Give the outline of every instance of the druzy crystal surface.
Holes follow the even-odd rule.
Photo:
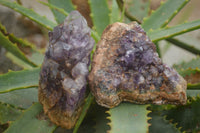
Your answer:
[[[73,10],[69,15],[64,21],[64,23],[54,28],[53,32],[49,32],[49,46],[47,52],[46,50],[44,61],[41,70],[40,74],[39,89],[39,101],[43,106],[44,112],[50,117],[51,121],[59,125],[68,129],[73,127],[75,123],[81,112],[84,99],[85,95],[86,87],[87,82],[86,81],[89,73],[88,68],[90,61],[90,53],[92,49],[94,44],[94,40],[90,36],[90,29],[87,25],[86,20],[81,16],[79,12]]]
[[[135,22],[129,24],[117,23],[108,26],[104,31],[100,41],[97,46],[96,52],[95,52],[92,66],[92,70],[89,76],[89,82],[92,92],[96,99],[97,103],[103,106],[111,108],[117,105],[122,101],[128,101],[141,104],[147,103],[160,104],[185,104],[187,99],[186,94],[186,81],[172,68],[163,63],[156,52],[156,47],[150,40],[147,36],[144,30]]]

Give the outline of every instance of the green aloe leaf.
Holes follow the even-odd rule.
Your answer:
[[[183,62],[180,64],[175,64],[173,67],[177,70],[180,75],[184,77],[189,76],[192,74],[199,73],[200,73],[200,57],[196,57],[198,58],[195,58],[188,62]]]
[[[180,75],[184,77],[193,75],[198,74],[200,73],[200,57],[196,57],[198,58],[195,58],[188,62],[184,62],[180,64],[177,64],[173,66],[178,72]]]
[[[195,97],[200,96],[200,89],[198,90],[189,90],[185,91],[187,92],[187,97]]]
[[[179,127],[183,127],[181,129],[181,131],[191,132],[195,132],[200,131],[199,122],[200,124],[200,107],[199,109],[200,103],[200,99],[198,96],[197,99],[193,100],[188,104],[183,106],[179,106],[176,108],[171,109],[166,111],[164,114],[167,115],[167,119],[170,120],[172,120],[173,123],[177,123],[178,128]]]
[[[28,58],[30,60],[36,64],[38,65],[36,66],[41,66],[42,62],[43,62],[44,56],[42,53],[38,52],[33,52],[30,57],[29,55]]]
[[[96,104],[92,103],[92,104],[87,112],[88,112],[80,126],[78,130],[78,133],[95,133],[95,132],[94,128],[96,127],[95,124],[96,124],[95,120],[97,115],[99,115],[96,108],[95,109],[96,105],[95,107]],[[68,130],[60,127],[59,127],[53,132],[56,133],[72,133],[73,131],[73,129]],[[101,109],[101,107],[97,108],[100,109]],[[105,132],[101,132],[99,133],[103,133]],[[104,123],[105,125],[107,124],[105,123]]]
[[[25,54],[27,59],[28,58],[31,62],[31,64],[34,63],[34,67],[36,63],[36,65],[41,65],[41,64],[43,60],[44,55],[41,53],[36,49],[34,44],[32,44],[29,42],[23,39],[19,38],[18,38],[12,34],[8,33],[3,25],[0,22],[0,30],[3,34],[4,36],[8,37],[8,38],[13,44],[14,46],[14,47],[17,46],[17,49],[14,50],[17,51],[21,50],[21,52],[19,52],[19,53],[23,52],[22,53],[25,57]],[[20,66],[22,66],[22,68],[29,68],[33,67],[33,65],[28,64],[23,60],[18,57],[22,57],[21,56],[17,57],[19,56],[13,53],[13,55],[9,54],[10,59],[15,63],[16,63]],[[29,52],[26,56],[27,53],[22,50],[27,49],[28,49]],[[14,45],[14,44],[18,44],[16,45]],[[19,63],[16,62],[18,61]],[[7,47],[9,47],[8,45]]]
[[[195,93],[191,92],[195,90],[200,90],[200,82],[199,78],[200,74],[200,57],[196,57],[198,58],[192,59],[192,60],[188,62],[184,62],[178,65],[174,65],[174,67],[178,72],[178,73],[186,79],[188,83],[187,88],[187,89],[191,89],[190,93],[188,93],[192,95],[196,95],[196,94],[198,91],[193,92]]]
[[[107,118],[112,122],[108,123],[109,124],[111,128],[110,131],[107,132],[112,133],[139,133],[139,132],[143,133],[148,131],[148,127],[149,125],[147,121],[148,121],[148,119],[147,115],[149,112],[147,109],[148,105],[140,105],[129,103],[121,103],[120,105],[116,107],[109,110],[108,113],[111,115]]]
[[[200,90],[200,83],[193,83],[195,84],[188,83],[187,85],[187,89],[198,90]]]
[[[109,128],[110,127],[106,124],[110,121],[105,118],[109,115],[108,114],[104,112],[109,109],[105,108],[104,108],[98,105],[96,104],[98,103],[92,102],[89,109],[88,108],[87,115],[85,117],[78,130],[78,133],[105,133]],[[67,131],[68,130],[64,131],[67,132]],[[59,133],[61,132],[56,132]]]
[[[20,5],[15,2],[11,2],[7,0],[0,0],[0,4],[1,4],[14,10],[18,12],[27,17],[35,22],[48,29],[51,30],[56,26],[56,24],[46,18],[47,17],[41,16],[35,12],[31,9],[26,8]]]
[[[95,129],[94,133],[106,133],[109,129],[110,127],[106,124],[110,121],[106,118],[110,115],[109,114],[105,112],[109,110],[108,108],[105,108],[101,106],[96,103],[94,105],[93,103],[93,107],[92,105],[88,113],[88,114],[92,114],[93,116],[93,120],[95,124],[93,127]]]
[[[171,121],[166,120],[166,117],[162,116],[162,112],[158,111],[154,111],[152,112],[148,115],[152,118],[149,121],[151,125],[149,128],[149,133],[154,133],[158,132],[159,133],[159,132],[166,133],[180,133],[180,130],[176,128],[177,127],[173,124],[169,122]]]
[[[182,69],[177,69],[178,73],[182,76],[185,77],[186,76],[190,76],[192,74],[199,73],[200,71],[200,69],[198,68],[194,68],[196,69],[189,68],[185,69],[181,68]]]
[[[32,69],[33,67],[29,65],[15,56],[12,54],[12,53],[8,52],[6,53],[6,57],[10,59],[12,62],[13,63],[24,69]]]
[[[92,112],[91,108],[89,108],[89,111],[88,109],[87,114],[84,119],[79,128],[77,133],[94,133],[95,130],[94,129],[95,124],[94,117],[94,113],[95,113],[97,112]]]
[[[84,119],[91,104],[94,98],[94,97],[91,93],[91,91],[88,96],[85,100],[85,101],[82,112],[78,120],[75,125],[73,132],[73,133],[77,133],[78,130],[81,124]]]
[[[41,65],[44,57],[44,55],[36,49],[34,45],[29,43],[29,42],[20,38],[15,37],[13,34],[10,34],[9,36],[9,40],[12,42],[17,44],[20,49],[21,46],[21,50],[23,53],[23,48],[25,49],[29,49],[29,52],[26,57],[32,62],[38,66]]]
[[[107,119],[108,115],[108,114],[104,112],[107,110],[107,109],[100,107],[99,108],[96,112],[95,123],[96,121],[95,129],[95,133],[106,133],[106,131],[110,129],[109,125],[106,124],[110,121]]]
[[[0,103],[0,124],[4,124],[10,121],[13,121],[17,119],[22,113],[23,112],[19,109],[17,109],[7,104]]]
[[[160,29],[158,28],[163,27],[168,24],[175,15],[191,0],[169,0],[161,6],[153,13],[152,14],[152,15],[145,19],[144,20],[143,25],[142,23],[142,27],[146,30],[144,31],[149,31],[151,29],[155,30],[156,29]]]
[[[171,27],[167,28],[169,27],[165,28],[156,30],[151,30],[148,32],[147,33],[152,41],[156,42],[157,41],[165,39],[178,35],[191,31],[195,30],[200,28],[200,20],[196,20],[196,21],[189,22],[182,24]]]
[[[200,55],[200,49],[196,48],[196,47],[189,44],[178,39],[170,38],[166,39],[166,40],[174,45],[179,47],[192,53],[198,55]]]
[[[110,24],[114,23],[119,21],[119,8],[117,4],[116,0],[112,0],[112,6],[110,10]]]
[[[119,7],[121,11],[121,16],[120,21],[121,23],[124,19],[124,15],[131,21],[135,21],[139,23],[140,25],[141,23],[141,21],[136,18],[136,17],[131,15],[126,9],[125,4],[126,1],[120,0],[116,0]]]
[[[35,47],[36,46],[27,41],[20,38],[18,38],[12,34],[8,33],[5,27],[0,23],[0,31],[5,35],[3,36],[8,36],[9,40],[14,43],[16,43],[22,46],[23,47],[28,47],[32,49],[33,51],[37,51]]]
[[[11,53],[19,58],[28,64],[33,67],[36,67],[36,64],[35,64],[27,58],[24,54],[25,53],[22,53],[18,47],[17,46],[17,45],[12,43],[8,38],[9,37],[4,36],[2,32],[0,32],[0,43],[1,41],[0,45],[4,47],[7,51],[11,52]]]
[[[91,9],[91,16],[93,21],[94,27],[94,29],[99,33],[97,34],[101,35],[103,31],[109,23],[109,11],[107,3],[107,0],[89,0],[89,4]]]
[[[72,130],[65,129],[60,127],[57,127],[54,131],[53,133],[72,133]]]
[[[38,2],[44,5],[49,7],[49,9],[50,7],[52,11],[53,9],[66,16],[68,16],[68,13],[62,8],[60,8],[56,6],[49,3],[46,3],[42,1],[40,1]]]
[[[6,133],[51,133],[55,130],[56,126],[54,124],[50,123],[48,119],[44,116],[42,109],[42,105],[38,103],[34,103],[30,108],[23,112],[19,119],[11,123],[9,127],[5,132]]]
[[[75,8],[72,3],[71,0],[48,0],[49,3],[57,7],[64,9],[64,11],[68,12],[72,12],[70,11],[75,10]],[[65,15],[62,13],[61,13],[55,9],[51,8],[52,11],[56,20],[59,24],[63,22],[66,17],[66,15]]]
[[[12,91],[8,93],[0,93],[0,102],[6,103],[18,108],[22,108],[25,109],[29,108],[32,104],[34,102],[38,102],[38,98],[37,93],[38,95],[38,89],[35,87],[30,88],[17,90]]]
[[[197,69],[200,70],[199,67],[200,69],[200,57],[196,57],[198,58],[195,58],[188,62],[184,62],[180,64],[176,65],[174,65],[174,68],[177,70],[185,70],[189,68],[193,69]]]
[[[32,69],[19,71],[11,71],[5,74],[1,75],[0,76],[0,93],[3,93],[19,89],[23,89],[32,87],[37,86],[38,86],[39,76],[39,74],[40,68],[36,68]]]
[[[133,16],[139,20],[142,21],[142,19],[148,15],[148,13],[150,5],[150,0],[129,0],[131,1],[127,1],[125,4],[127,11]]]

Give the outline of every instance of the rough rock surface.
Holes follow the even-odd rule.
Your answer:
[[[141,104],[147,103],[160,104],[185,104],[187,99],[186,94],[186,82],[174,69],[169,67],[165,63],[164,65],[156,52],[156,48],[155,46],[146,35],[143,29],[135,22],[129,24],[117,23],[108,26],[104,31],[100,41],[97,46],[96,52],[95,52],[92,66],[92,70],[89,76],[89,82],[92,92],[96,99],[97,103],[101,105],[106,107],[111,108],[117,105],[122,101],[128,101]]]
[[[90,63],[90,53],[92,49],[94,44],[94,40],[90,36],[90,29],[87,25],[86,20],[81,16],[79,12],[73,10],[65,20],[63,24],[58,26],[54,28],[53,32],[49,32],[49,37],[50,41],[49,47],[45,55],[45,58],[41,70],[40,74],[39,89],[39,101],[43,106],[44,112],[48,115],[52,122],[56,123],[58,125],[69,129],[73,127],[81,112],[86,90],[87,79],[88,73],[89,75],[88,67]]]

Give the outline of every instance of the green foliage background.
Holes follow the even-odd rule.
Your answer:
[[[38,103],[37,94],[40,67],[44,55],[34,47],[34,45],[22,39],[16,37],[12,34],[8,33],[2,24],[0,24],[0,45],[8,51],[10,59],[18,65],[20,65],[25,70],[17,71],[9,71],[8,73],[0,75],[0,127],[4,127],[4,125],[8,124],[8,128],[4,128],[6,133],[12,133],[16,132],[25,133],[38,133],[42,132],[49,133],[75,132],[86,133],[101,133],[105,132],[116,133],[122,133],[165,132],[173,133],[186,131],[187,132],[200,132],[200,99],[199,95],[200,91],[200,83],[188,83],[187,93],[188,97],[187,104],[183,106],[165,105],[160,106],[152,105],[138,105],[130,103],[122,103],[118,106],[112,109],[106,109],[97,105],[94,101],[94,97],[90,93],[85,100],[84,108],[80,117],[73,130],[69,130],[63,129],[51,123],[48,119],[42,112],[42,106]],[[133,0],[128,3],[125,3],[121,0],[111,0],[112,3],[109,9],[108,0],[89,0],[88,2],[91,9],[91,16],[93,23],[92,37],[98,42],[103,31],[107,25],[118,21],[125,22],[136,21],[140,23],[151,39],[156,44],[159,54],[159,41],[164,39],[179,47],[184,49],[196,55],[200,55],[200,50],[182,41],[175,39],[174,37],[200,28],[200,20],[182,23],[171,27],[167,25],[181,10],[190,0],[168,0],[164,3],[155,11],[150,15],[148,15],[150,11],[150,1],[143,4],[142,0]],[[26,8],[15,2],[11,2],[7,0],[0,0],[0,4],[10,8],[21,14],[42,26],[44,28],[51,30],[58,24],[62,23],[69,12],[76,9],[70,0],[48,0],[48,3],[40,2],[49,7],[52,11],[55,17],[56,23],[49,20],[45,17],[38,14],[31,9]],[[175,65],[176,70],[183,76],[190,76],[193,74],[199,74],[200,60],[198,56],[196,58],[190,61]],[[27,56],[20,50],[19,46],[31,48],[32,56]],[[142,6],[146,10],[140,10]],[[92,54],[94,53],[95,47],[93,48]],[[128,4],[128,9],[124,6]]]

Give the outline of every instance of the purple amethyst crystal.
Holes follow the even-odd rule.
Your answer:
[[[117,105],[122,101],[128,101],[141,104],[147,103],[160,104],[185,104],[187,99],[186,94],[186,81],[173,69],[162,63],[156,52],[156,48],[155,46],[146,35],[145,31],[135,22],[130,23],[132,24],[115,23],[107,27],[104,31],[100,41],[97,46],[97,49],[95,53],[92,66],[92,70],[89,76],[89,82],[91,90],[96,99],[97,103],[103,106],[111,108]]]
[[[88,68],[90,61],[90,53],[92,50],[94,44],[94,40],[90,36],[90,29],[87,25],[86,21],[80,13],[76,11],[72,11],[69,15],[65,20],[63,24],[58,26],[54,28],[53,32],[49,32],[49,47],[45,55],[44,61],[41,70],[40,74],[39,89],[39,101],[43,106],[44,112],[48,115],[52,122],[56,123],[58,125],[69,129],[73,127],[80,114],[84,100],[88,74],[89,74]]]

